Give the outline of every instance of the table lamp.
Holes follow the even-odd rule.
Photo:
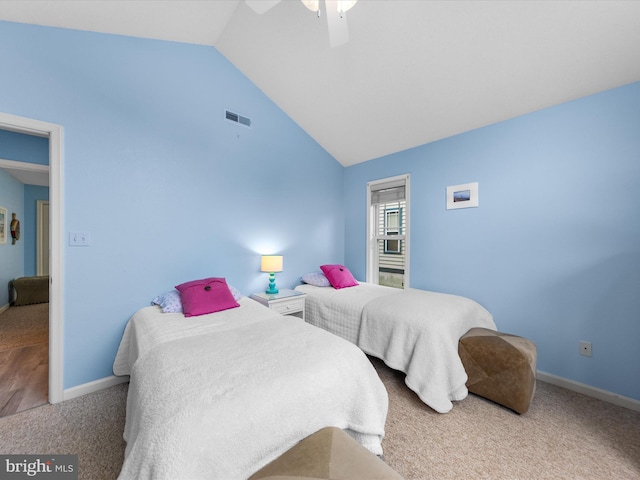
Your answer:
[[[276,294],[280,291],[276,288],[275,277],[275,272],[282,272],[283,264],[283,256],[273,255],[263,255],[261,262],[261,271],[269,273],[269,287],[266,291],[267,294]]]

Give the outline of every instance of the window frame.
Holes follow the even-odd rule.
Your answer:
[[[387,236],[398,235],[398,236],[402,235],[402,219],[403,207],[385,208],[384,215],[384,235]],[[402,243],[403,239],[399,238],[397,239],[385,239],[384,242],[383,252],[386,254],[398,255],[402,254]],[[389,213],[392,213],[395,212],[397,217],[397,227],[392,229],[388,226],[389,222]],[[388,248],[389,242],[397,242],[397,249],[392,249]]]
[[[379,284],[379,260],[377,251],[378,247],[378,240],[385,240],[385,235],[380,236],[377,232],[379,221],[377,217],[377,210],[376,206],[371,204],[372,200],[372,191],[380,190],[380,185],[400,185],[404,184],[405,192],[405,206],[400,208],[404,208],[405,224],[401,231],[401,235],[398,235],[399,239],[404,240],[404,271],[403,284],[405,289],[410,287],[410,174],[405,174],[367,182],[366,220],[366,282],[375,284]],[[402,222],[401,217],[398,218]]]

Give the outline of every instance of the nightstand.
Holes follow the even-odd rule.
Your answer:
[[[251,299],[255,300],[273,310],[283,315],[291,315],[305,320],[305,300],[306,294],[295,290],[281,289],[278,294],[255,293],[250,295]]]

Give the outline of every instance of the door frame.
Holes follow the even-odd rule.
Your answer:
[[[45,207],[50,208],[50,204],[49,200],[37,200],[37,216],[36,233],[37,237],[36,248],[36,275],[41,276],[48,274],[44,268],[45,264],[44,259],[47,259],[46,265],[48,269],[48,246],[45,242],[45,232],[47,235],[47,240],[49,236],[48,227],[46,231],[44,231],[43,226],[44,224],[43,219]],[[47,214],[47,228],[50,224]],[[45,255],[45,246],[47,247],[46,257]]]
[[[49,403],[54,404],[64,400],[63,377],[63,299],[62,293],[64,281],[63,240],[63,127],[59,125],[28,118],[16,116],[0,112],[0,129],[48,138],[49,142],[49,183],[50,223],[50,247],[49,270],[50,274],[49,297]]]

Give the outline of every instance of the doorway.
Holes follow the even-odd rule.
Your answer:
[[[49,220],[47,208],[49,195],[49,143],[47,138],[1,130],[0,135],[0,155],[9,154],[14,160],[0,159],[2,183],[6,188],[0,189],[0,201],[12,211],[21,224],[20,233],[9,245],[0,245],[0,273],[1,285],[14,285],[0,294],[2,309],[0,316],[0,418],[46,404],[48,400],[48,359],[49,302],[48,271]],[[44,256],[38,257],[38,249],[41,245]],[[38,242],[39,235],[44,242]],[[30,163],[31,159],[39,163]]]
[[[63,216],[62,212],[63,186],[62,170],[63,162],[63,130],[61,126],[37,120],[6,114],[0,112],[0,129],[49,138],[49,187],[50,191],[49,202],[49,257],[48,266],[50,279],[49,284],[48,372],[48,383],[49,387],[48,398],[49,403],[58,403],[64,400],[62,350],[63,316],[62,292],[63,278]]]

